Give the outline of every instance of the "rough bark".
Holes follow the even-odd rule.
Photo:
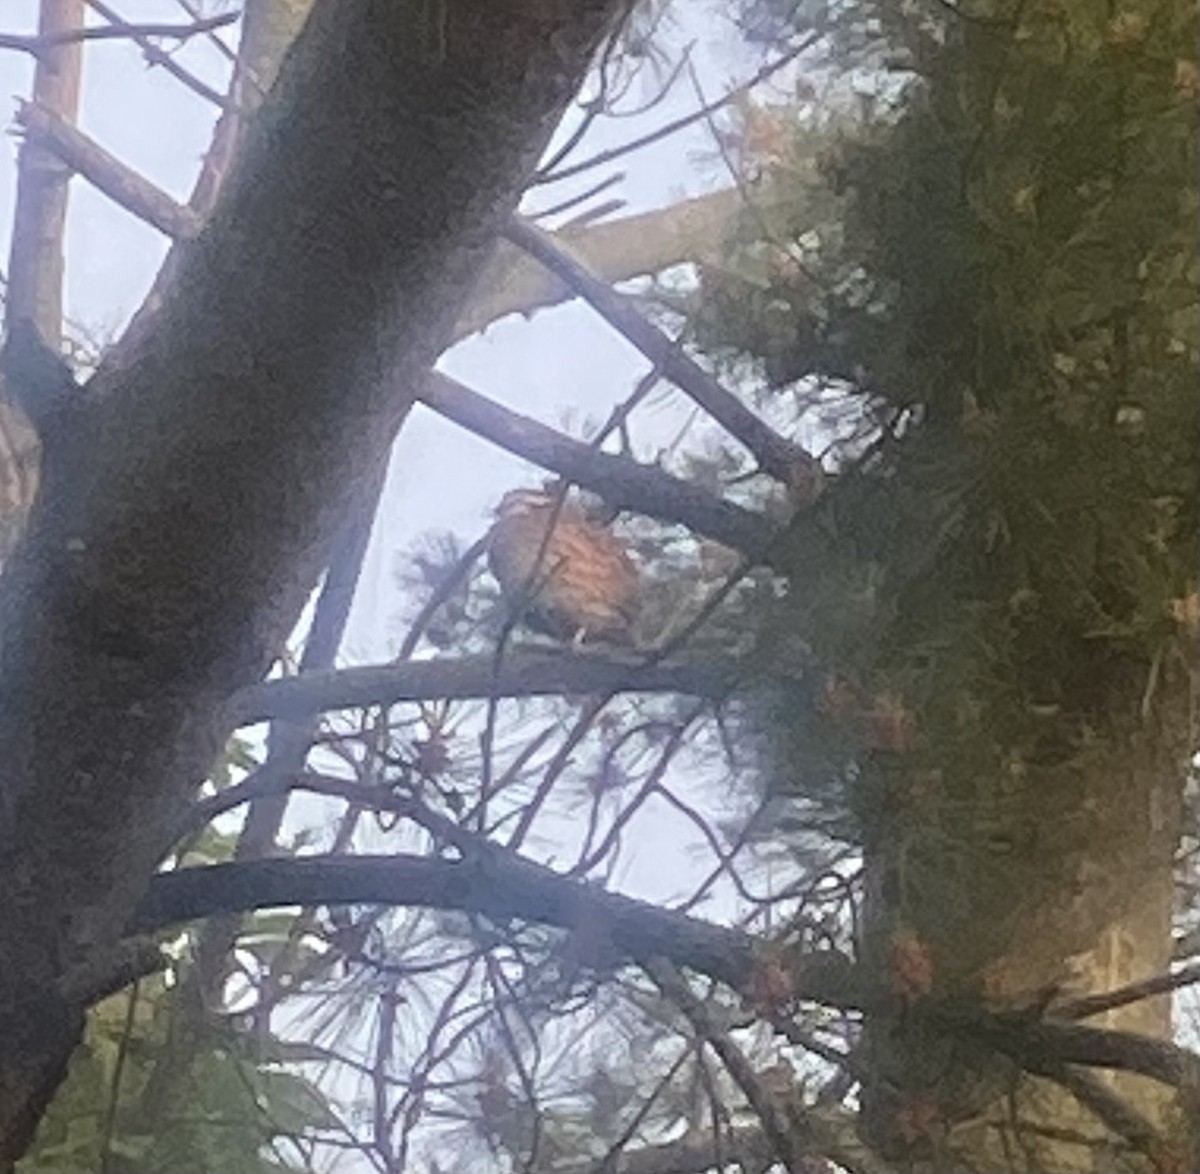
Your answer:
[[[1051,1017],[1064,997],[1116,989],[1168,971],[1172,956],[1173,862],[1179,833],[1180,785],[1190,747],[1187,691],[1178,682],[1160,690],[1152,715],[1137,718],[1136,694],[1114,717],[1114,732],[1074,762],[1009,778],[974,780],[969,801],[943,780],[895,773],[886,785],[880,837],[869,846],[868,965],[886,981],[888,1000],[868,1020],[866,1053],[873,1078],[863,1103],[872,1140],[908,1170],[937,1174],[962,1170],[1096,1174],[1118,1170],[1188,1172],[1198,1168],[1196,1118],[1200,1097],[1193,1074],[1180,1077],[1181,1088],[1128,1073],[1105,1072],[1082,1083],[1061,1065],[1011,1062],[973,1034],[949,1035],[929,1022],[928,1008],[975,1001]],[[1088,1023],[1162,1041],[1171,1040],[1170,995],[1158,995],[1107,1012]]]
[[[617,5],[455,2],[435,29],[422,22],[427,6],[378,0],[343,0],[318,5],[254,125],[206,230],[191,244],[153,329],[93,381],[70,429],[43,441],[61,446],[60,476],[46,479],[25,540],[6,571],[0,609],[2,839],[0,845],[0,1039],[0,1170],[22,1153],[77,1037],[83,1010],[61,997],[69,973],[118,938],[190,793],[216,750],[214,717],[228,693],[261,677],[296,620],[355,484],[389,441],[399,412],[393,388],[415,385],[446,341],[470,285]]]

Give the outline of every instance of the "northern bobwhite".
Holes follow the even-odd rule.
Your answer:
[[[519,610],[519,618],[532,627],[561,640],[599,640],[628,645],[634,643],[634,618],[640,583],[638,570],[620,540],[608,529],[590,520],[577,503],[567,499],[556,513],[556,498],[543,490],[521,489],[508,492],[501,500],[488,541],[488,564],[510,606]],[[554,530],[546,537],[552,521]]]

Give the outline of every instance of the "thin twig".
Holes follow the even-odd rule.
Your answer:
[[[217,51],[231,63],[236,63],[237,55],[221,38],[210,32],[207,38]],[[190,0],[175,0],[176,4],[194,21],[203,20],[203,14],[199,7]]]
[[[141,49],[146,60],[151,66],[160,66],[197,95],[222,109],[230,104],[226,97],[179,64],[159,46],[145,36],[134,33],[129,37]],[[124,21],[117,12],[101,0],[86,0],[89,6],[118,30],[135,28]],[[230,18],[236,19],[240,13],[225,14],[225,23],[231,23]],[[207,33],[213,34],[210,28]]]
[[[710,104],[674,120],[655,130],[619,146],[600,152],[578,163],[557,171],[552,170],[558,159],[552,160],[547,169],[539,173],[534,182],[542,184],[559,181],[611,162],[660,141],[710,116],[715,112],[737,101],[751,90],[762,84],[790,63],[819,38],[820,33],[812,33],[776,60],[767,64],[744,83]]]
[[[28,35],[0,33],[0,48],[25,52],[40,57],[49,51],[65,45],[93,41],[128,39],[140,44],[143,38],[157,37],[184,40],[232,24],[240,18],[240,12],[232,12],[207,18],[188,24],[161,23],[131,24],[109,16],[112,23],[107,26],[95,26],[36,35]],[[88,0],[90,5],[100,11],[99,5]]]

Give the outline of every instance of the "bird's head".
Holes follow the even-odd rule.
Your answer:
[[[495,510],[496,517],[501,520],[527,516],[548,511],[554,508],[556,497],[552,494],[542,489],[522,488],[509,491],[503,496]]]

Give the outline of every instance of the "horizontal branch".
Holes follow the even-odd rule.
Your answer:
[[[560,278],[657,367],[685,393],[752,453],[762,470],[788,486],[802,481],[816,462],[808,453],[777,433],[687,355],[679,344],[665,335],[638,311],[629,299],[616,292],[561,248],[551,236],[522,218],[512,218],[506,231],[508,238]]]
[[[433,908],[473,913],[501,922],[512,920],[586,932],[632,962],[662,957],[740,989],[753,977],[759,942],[754,936],[565,878],[548,868],[529,862],[498,848],[457,862],[408,856],[323,856],[230,863],[161,873],[154,878],[129,928],[136,933],[154,932],[180,922],[222,914],[285,906],[320,906],[354,904]],[[853,965],[842,955],[829,950],[795,955],[792,976],[797,997],[843,1008],[854,1007]]]
[[[679,524],[741,552],[754,562],[770,562],[778,528],[762,516],[652,466],[604,452],[493,402],[441,373],[433,373],[425,385],[420,401],[447,419],[513,453],[600,495],[613,508],[630,510]]]
[[[266,681],[240,691],[231,702],[232,719],[238,726],[279,718],[297,718],[325,711],[429,700],[457,700],[601,693],[673,693],[715,698],[723,696],[751,674],[748,666],[726,660],[662,663],[645,666],[633,660],[563,652],[516,652],[506,655],[498,666],[493,655],[411,662],[337,670]]]
[[[62,45],[91,41],[123,39],[137,41],[147,38],[164,38],[182,41],[235,23],[240,17],[240,12],[231,12],[204,18],[188,24],[168,23],[133,24],[118,22],[105,26],[96,26],[36,35],[0,34],[0,48],[25,52],[37,56]]]

